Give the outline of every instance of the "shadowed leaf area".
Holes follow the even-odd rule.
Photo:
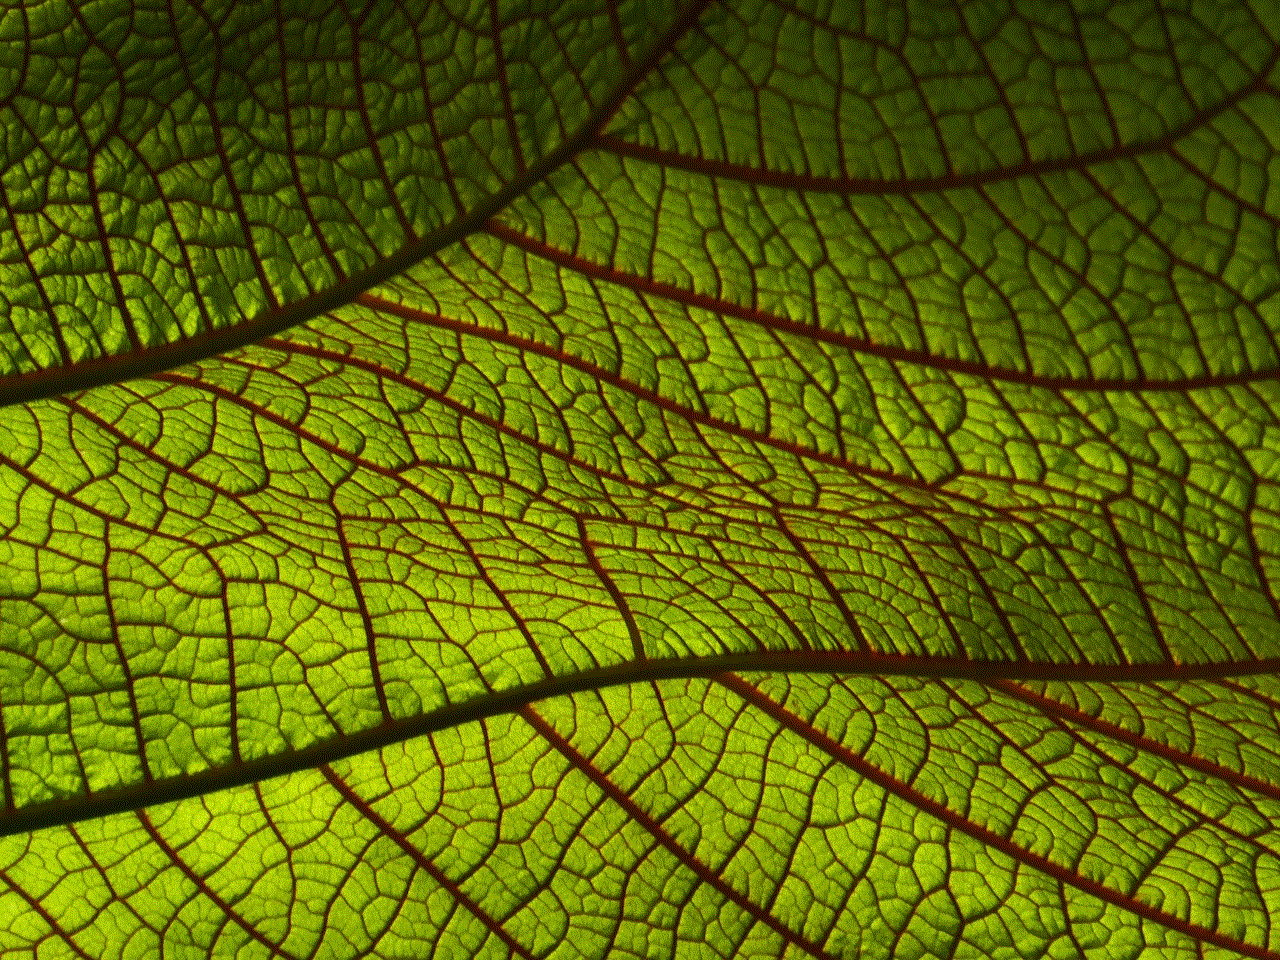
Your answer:
[[[875,5],[789,3],[173,3],[43,0],[0,11],[0,958],[471,958],[1280,958],[1280,10],[1273,2]]]

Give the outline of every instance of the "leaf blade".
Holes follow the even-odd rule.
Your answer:
[[[0,404],[12,404],[141,376],[229,350],[331,310],[430,252],[455,241],[572,154],[701,9],[696,3],[682,10],[648,10],[640,20],[624,14],[617,31],[584,30],[573,11],[518,17],[498,9],[428,10],[423,23],[400,22],[408,11],[316,10],[302,3],[252,11],[231,5],[213,15],[198,10],[167,30],[159,10],[134,19],[127,9],[104,12],[101,24],[60,9],[74,24],[42,23],[40,34],[19,8],[31,56],[49,72],[24,75],[9,104],[28,136],[8,149],[12,172],[4,203],[15,256],[5,257],[5,281],[28,295],[5,315]],[[47,98],[49,77],[82,73],[86,89],[74,94],[114,115],[61,125],[75,106]],[[93,218],[94,230],[59,246],[48,242],[41,217],[60,229],[63,208]],[[47,107],[55,119],[46,145],[22,114]],[[508,59],[526,80],[514,105],[506,73]],[[84,66],[90,52],[114,62],[110,77]],[[334,141],[353,113],[362,131]],[[383,56],[398,33],[411,49]],[[107,197],[98,182],[122,186]],[[448,92],[443,104],[431,102],[442,86]],[[469,55],[446,52],[457,40]],[[278,62],[260,50],[278,46]]]
[[[1267,930],[1267,878],[1276,867],[1277,753],[1256,757],[1269,782],[1239,780],[1250,768],[1230,746],[1251,743],[1248,724],[1271,728],[1277,708],[1262,679],[1247,689],[1216,682],[1024,685],[774,673],[640,683],[560,697],[347,760],[201,798],[0,843],[7,878],[34,886],[58,834],[78,829],[81,866],[45,898],[52,918],[83,890],[100,912],[84,926],[61,931],[90,955],[111,955],[109,918],[142,888],[181,904],[175,923],[194,932],[211,917],[234,915],[204,947],[225,952],[241,941],[266,939],[273,955],[301,956],[337,935],[353,948],[400,956],[433,942],[461,953],[538,956],[562,942],[587,957],[614,943],[641,943],[669,953],[697,945],[728,957],[744,953],[891,956],[912,948],[945,955],[1004,948],[1027,954],[1163,951],[1211,943],[1239,956],[1275,956]],[[1221,844],[1218,863],[1238,882],[1228,900],[1198,859]],[[1131,698],[1123,726],[1098,727],[1094,711],[1117,696]],[[1191,754],[1141,738],[1143,730],[1182,728]],[[135,834],[132,857],[121,861],[110,851]],[[282,916],[274,891],[291,890],[293,907]],[[1187,778],[1188,756],[1214,771]],[[1051,837],[1041,827],[1046,816],[1060,826]],[[558,833],[552,809],[573,828]],[[261,877],[244,864],[269,866]]]
[[[830,22],[786,3],[687,10],[669,45],[616,11],[611,32],[633,37],[655,62],[639,64],[623,40],[625,98],[497,159],[506,182],[444,248],[382,257],[383,286],[331,286],[311,323],[193,365],[0,411],[1,848],[11,903],[22,905],[14,949],[105,955],[129,941],[199,952],[416,954],[423,926],[460,954],[668,953],[696,943],[726,955],[1164,954],[1214,950],[1274,957],[1276,562],[1276,54],[1264,9],[1173,10],[1157,5]],[[523,144],[521,95],[555,86],[495,6],[473,12],[495,36],[495,137]],[[388,190],[365,211],[392,238],[411,220],[393,194],[395,133],[357,109],[368,146],[360,156]],[[114,255],[102,204],[89,242]],[[123,303],[126,272],[98,272]],[[319,922],[301,916],[309,897],[327,906]]]

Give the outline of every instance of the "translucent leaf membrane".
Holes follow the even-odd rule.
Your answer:
[[[1142,5],[867,11],[739,3],[673,13],[656,27],[628,8],[586,23],[566,13],[559,44],[454,48],[491,96],[452,98],[521,145],[526,115],[577,117],[528,131],[529,145],[462,164],[490,192],[443,248],[367,244],[368,255],[396,277],[371,290],[337,285],[312,322],[183,367],[0,409],[0,830],[14,909],[13,950],[107,956],[154,952],[304,956],[672,956],[706,949],[727,956],[1273,956],[1278,730],[1273,691],[1280,659],[1277,338],[1276,41],[1271,7]],[[397,207],[355,178],[351,222],[394,224]],[[513,84],[517,47],[531,64],[611,63]],[[480,7],[460,19],[476,37],[506,16]],[[408,155],[443,204],[452,181]],[[279,246],[280,271],[322,262]],[[396,59],[360,42],[360,70]],[[5,296],[42,296],[34,273]],[[68,369],[60,389],[97,382]]]
[[[68,1],[12,6],[0,16],[7,76],[0,80],[0,127],[5,130],[0,198],[0,402],[10,402],[143,373],[214,352],[312,316],[465,232],[554,164],[609,112],[670,33],[677,13],[667,5],[489,4],[141,3],[107,0],[88,7]]]
[[[1266,671],[1277,655],[1270,579],[1276,518],[1271,489],[1251,466],[1276,455],[1265,383],[1151,392],[1053,390],[905,364],[880,395],[899,412],[929,390],[950,390],[960,413],[951,434],[1022,435],[1041,475],[1025,480],[987,451],[958,456],[950,475],[931,482],[911,474],[941,434],[889,414],[857,435],[824,452],[777,416],[788,392],[824,354],[811,340],[774,338],[775,353],[744,347],[740,362],[772,426],[737,424],[708,380],[683,400],[678,377],[655,382],[637,350],[627,367],[586,360],[587,350],[532,328],[558,310],[525,308],[539,292],[512,290],[488,272],[496,264],[571,290],[573,281],[512,243],[486,244],[486,255],[438,262],[413,274],[441,312],[377,297],[296,335],[146,380],[6,411],[11,446],[0,454],[10,577],[0,611],[7,628],[4,670],[7,782],[17,807],[259,762],[325,743],[341,754],[366,732],[407,736],[425,716],[451,707],[538,695],[603,674],[619,678],[723,668],[727,656],[766,667],[1075,677],[1201,676]],[[593,283],[593,297],[645,318],[649,307],[624,284]],[[715,313],[699,323],[673,303],[653,303],[679,324],[715,331]],[[669,335],[636,319],[637,337],[660,352]],[[471,311],[500,310],[506,330],[485,329]],[[877,453],[902,457],[909,469],[887,470]],[[695,358],[701,348],[692,332],[679,349]],[[1124,442],[1143,426],[1152,446]],[[569,298],[564,317],[586,309]]]
[[[580,178],[563,169],[552,187],[502,213],[570,254],[734,305],[748,319],[775,316],[818,332],[829,353],[923,358],[988,379],[1070,386],[1183,388],[1197,381],[1244,377],[1276,369],[1280,268],[1276,255],[1276,44],[1249,6],[1193,5],[1181,11],[1150,4],[1120,4],[1088,11],[1047,4],[1012,15],[996,6],[879,16],[833,25],[790,5],[764,2],[718,10],[644,81],[579,165]]]
[[[0,841],[0,909],[19,920],[0,930],[0,948],[18,955],[124,957],[152,954],[236,956],[733,957],[1009,957],[1274,956],[1280,841],[1280,755],[1254,738],[1274,728],[1279,703],[1259,680],[1109,686],[814,675],[726,676],[637,684],[555,698],[338,763],[198,798]]]
[[[1172,160],[1199,131],[1217,123],[1245,155],[1265,149],[1254,117],[1278,104],[1264,82],[1244,77],[1175,138],[1127,142],[1127,156],[1077,160],[1033,173],[990,166],[983,182],[932,183],[896,193],[816,190],[761,182],[761,170],[668,168],[605,139],[549,175],[482,229],[332,316],[193,367],[3,411],[9,444],[0,454],[2,546],[13,574],[3,586],[6,776],[15,809],[222,769],[231,773],[328,742],[335,755],[352,751],[371,730],[408,737],[429,714],[575,688],[601,672],[618,679],[744,666],[1042,677],[1060,668],[1093,677],[1213,675],[1270,670],[1280,652],[1273,582],[1277,539],[1275,372],[1243,348],[1270,337],[1275,305],[1220,273],[1178,274],[1184,248],[1271,253],[1196,217],[1211,200],[1258,224],[1265,216],[1206,177],[1146,177],[1135,158]],[[725,115],[710,86],[668,76],[692,62],[715,74],[721,33],[775,33],[795,18],[784,9],[750,17],[750,30],[723,11],[680,39],[657,73],[704,125]],[[1178,312],[1209,367],[1197,366],[1173,332],[1157,338],[1140,317],[1102,314],[1145,295],[1149,311]],[[1115,261],[1118,286],[1095,298],[1085,278],[1045,253],[1048,240],[1093,265]],[[1255,318],[1229,341],[1214,340],[1223,318],[1196,305],[1217,297]],[[1132,208],[1107,183],[1148,195],[1159,217]],[[1133,363],[1126,365],[1086,346],[1089,336],[1109,338]],[[945,322],[968,338],[941,345],[924,332]],[[995,189],[1028,195],[1012,213],[991,198]],[[1047,306],[1060,283],[1080,294]],[[1043,370],[1049,350],[1067,366]]]

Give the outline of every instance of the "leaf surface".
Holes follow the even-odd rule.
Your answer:
[[[2,192],[6,248],[0,262],[0,282],[16,292],[4,317],[0,402],[15,402],[126,378],[212,354],[286,328],[337,304],[465,233],[580,148],[683,26],[667,3],[599,10],[571,4],[506,8],[497,4],[434,4],[422,10],[365,3],[178,6],[104,0],[88,11],[63,3],[13,7],[0,27],[20,69],[11,70],[4,96],[7,160]]]
[[[261,193],[306,221],[265,246],[214,193],[198,219],[214,232],[218,283],[239,284],[233,263],[271,262],[252,297],[205,301],[142,260],[95,259],[94,250],[183,246],[137,218],[102,227],[115,201],[85,199],[100,225],[55,257],[11,214],[10,356],[0,461],[0,664],[4,895],[24,918],[5,946],[68,955],[289,955],[667,956],[704,947],[727,956],[1276,955],[1277,712],[1277,293],[1276,24],[1246,4],[1186,13],[1152,5],[841,17],[771,3],[676,10],[657,25],[622,7],[595,21],[467,10],[434,60],[435,29],[378,8],[351,12],[341,73],[305,50],[320,34],[285,15],[218,32],[208,56],[231,65],[271,25],[285,53],[227,74],[265,77],[197,112],[185,150],[289,117],[293,187]],[[105,13],[85,13],[63,41],[78,70],[154,27],[142,16],[122,34]],[[125,300],[79,291],[144,283],[178,318],[133,343]],[[472,134],[455,142],[423,118],[435,70]],[[45,224],[79,187],[73,174],[28,176]],[[98,345],[73,355],[30,350],[57,331]],[[330,185],[342,195],[333,224],[306,219]],[[336,115],[353,124],[346,154],[330,155]],[[228,184],[273,169],[244,160],[227,168]],[[326,78],[291,100],[293,71]],[[120,173],[114,191],[144,190],[146,178]],[[187,206],[155,199],[174,225]]]

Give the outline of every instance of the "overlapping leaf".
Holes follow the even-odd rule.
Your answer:
[[[242,307],[243,335],[262,334],[403,266],[400,276],[309,324],[184,368],[5,409],[0,487],[3,732],[9,900],[31,910],[11,949],[128,956],[159,941],[197,955],[668,955],[701,942],[722,955],[1106,955],[1274,954],[1277,719],[1269,686],[1280,658],[1277,394],[1277,32],[1265,9],[1126,7],[824,18],[783,3],[676,11],[655,33],[624,8],[607,16],[622,44],[568,14],[554,26],[564,61],[526,90],[464,46],[452,55],[500,96],[461,101],[523,146],[465,188],[408,148],[385,176],[429,179],[445,213],[397,233],[360,177],[338,177],[366,245],[312,224],[270,255],[279,276],[309,276],[299,243],[340,245],[354,261]],[[47,300],[43,323],[98,331],[85,366],[16,363],[13,397],[212,349],[181,324],[118,361],[125,300],[71,295],[106,312],[82,322]],[[374,40],[354,45],[347,69],[457,69],[404,47],[418,33],[370,8],[349,18]],[[425,134],[422,117],[357,105],[369,156]],[[113,281],[155,271],[89,259],[77,278]],[[22,295],[39,296],[47,257],[26,246]],[[516,21],[526,55],[536,20],[488,10],[471,24]],[[68,826],[73,821],[183,797],[176,805]],[[209,203],[210,222],[230,231],[235,213]],[[516,101],[569,90],[538,113]],[[310,160],[319,182],[344,168]]]

